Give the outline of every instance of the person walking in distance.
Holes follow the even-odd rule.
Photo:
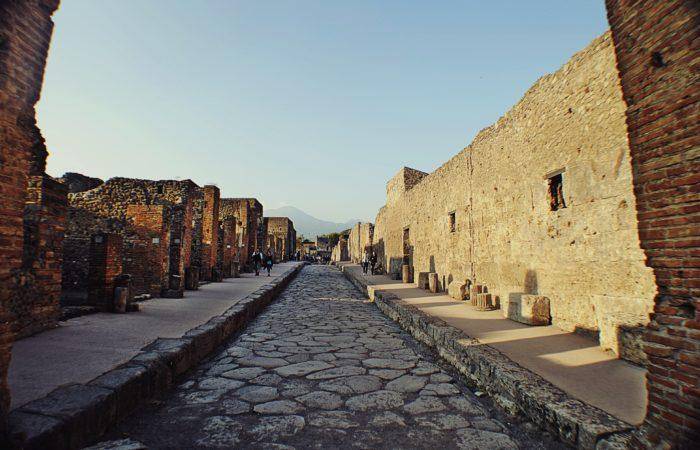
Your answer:
[[[370,256],[371,274],[374,275],[375,273],[375,269],[377,261],[377,257],[376,253],[373,252],[371,258]]]
[[[369,263],[369,257],[366,251],[363,254],[362,261],[362,265],[363,273],[367,275]]]
[[[265,268],[267,271],[267,277],[271,276],[270,274],[274,261],[274,259],[272,251],[269,247],[267,253],[264,258],[264,264]]]
[[[252,262],[255,273],[255,276],[259,276],[261,261],[262,260],[260,252],[259,253],[256,249],[253,253],[252,258]]]

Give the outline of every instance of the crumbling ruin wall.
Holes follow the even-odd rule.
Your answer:
[[[217,186],[210,185],[202,187],[204,204],[203,207],[202,230],[202,255],[201,262],[200,279],[210,281],[216,281],[220,279],[220,275],[221,263],[218,257],[219,253],[219,238],[220,192]]]
[[[649,266],[653,268],[659,290],[645,338],[645,350],[648,357],[647,374],[648,400],[647,415],[638,435],[641,448],[696,448],[700,439],[700,284],[700,109],[700,98],[697,44],[700,40],[700,4],[694,0],[638,1],[607,0],[608,16],[614,38],[621,83],[628,108],[627,116],[641,244],[646,253]]]
[[[642,363],[641,334],[652,308],[655,285],[651,271],[644,265],[644,253],[640,250],[623,102],[610,35],[606,33],[574,56],[556,73],[542,77],[525,95],[523,99],[493,125],[479,133],[472,144],[428,176],[404,169],[387,184],[387,203],[376,218],[374,245],[381,254],[382,266],[397,275],[403,262],[409,261],[415,272],[437,272],[442,290],[454,279],[470,279],[486,286],[503,304],[524,294],[539,294],[550,298],[553,324],[566,330],[588,331],[597,334],[603,347],[612,349],[625,359]],[[561,173],[564,203],[553,211],[548,178]]]
[[[249,269],[248,265],[250,256],[255,249],[264,249],[267,237],[264,227],[263,214],[263,207],[255,198],[222,198],[220,201],[220,218],[231,216],[237,217],[237,231],[239,246],[239,260],[241,267]]]
[[[374,225],[370,223],[363,223],[359,222],[351,228],[348,240],[348,256],[349,260],[355,263],[360,263],[365,252],[371,248],[373,236]]]
[[[280,242],[275,244],[275,255],[278,261],[286,261],[290,259],[294,253],[295,247],[296,233],[294,229],[293,223],[288,217],[265,217],[264,220],[268,236],[269,234],[280,240]]]
[[[331,261],[336,262],[349,261],[348,246],[348,241],[344,238],[340,238],[337,244],[333,248],[331,252]]]
[[[40,177],[44,175],[44,166],[47,153],[42,136],[36,124],[34,107],[40,95],[46,59],[53,28],[52,15],[58,6],[58,0],[26,0],[22,1],[0,1],[0,111],[0,369],[0,447],[5,434],[6,416],[10,403],[6,374],[9,367],[11,348],[22,312],[29,310],[26,305],[35,301],[42,291],[41,284],[51,264],[50,259],[61,254],[28,255],[25,246],[24,229],[29,176]],[[43,221],[38,233],[46,240],[53,231],[49,221]],[[46,204],[46,212],[50,215],[54,210],[51,204]],[[55,195],[42,197],[47,200],[61,200]],[[37,262],[44,273],[37,277]],[[60,236],[60,229],[56,228],[56,236]]]
[[[94,189],[69,195],[70,203],[64,250],[62,301],[66,304],[82,304],[87,298],[88,286],[89,250],[92,237],[98,233],[114,233],[124,236],[124,270],[137,280],[135,294],[180,296],[185,284],[185,273],[193,266],[199,272],[192,255],[199,255],[200,240],[196,232],[201,229],[201,215],[197,216],[196,207],[202,196],[201,189],[191,181],[162,180],[158,181],[123,178],[113,178]],[[133,205],[163,205],[166,209],[168,233],[160,238],[157,245],[159,249],[167,241],[167,264],[168,275],[163,283],[161,294],[155,294],[155,282],[148,281],[150,277],[138,272],[151,253],[153,241],[147,246],[146,241],[128,221],[128,208]]]

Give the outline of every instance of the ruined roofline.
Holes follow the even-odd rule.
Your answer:
[[[241,197],[232,198],[226,197],[228,198],[221,198],[221,201],[238,202],[243,202],[252,203],[261,207],[262,207],[262,203],[258,200],[255,198],[249,197],[245,197],[241,198]]]
[[[588,54],[598,50],[601,46],[606,45],[612,46],[612,34],[608,28],[605,32],[591,40],[589,44],[569,57],[556,71],[550,73],[546,73],[541,76],[527,89],[516,103],[512,106],[494,122],[490,125],[480,130],[474,137],[470,143],[442,164],[432,172],[428,173],[412,186],[411,188],[418,186],[425,180],[440,173],[455,160],[466,155],[472,148],[476,144],[488,139],[496,130],[509,124],[511,120],[511,114],[518,109],[535,91],[560,74],[567,72],[570,68],[574,67],[583,61]],[[404,166],[387,182],[387,186],[405,169],[423,173],[423,172]]]
[[[190,179],[180,180],[157,180],[121,177],[112,177],[93,188],[83,191],[72,193],[68,193],[69,199],[76,198],[89,197],[100,192],[102,190],[109,189],[107,188],[120,182],[135,182],[147,184],[162,184],[169,183],[181,185],[185,185],[190,189],[198,189],[201,187]]]

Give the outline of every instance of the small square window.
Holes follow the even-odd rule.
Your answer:
[[[563,188],[563,173],[559,173],[548,178],[548,189],[549,193],[550,209],[554,211],[561,209],[566,208],[564,197]]]
[[[453,211],[449,213],[449,220],[450,232],[456,232],[456,213],[457,212]]]

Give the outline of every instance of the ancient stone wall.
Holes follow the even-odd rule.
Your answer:
[[[296,233],[294,229],[293,223],[288,217],[265,217],[264,220],[266,229],[268,234],[276,237],[280,242],[275,252],[275,255],[278,261],[287,261],[294,255],[296,243]]]
[[[217,257],[219,243],[218,241],[220,205],[220,192],[217,186],[209,185],[203,187],[204,203],[202,233],[202,261],[200,275],[200,279],[214,281],[220,278],[217,273],[220,269],[220,262]]]
[[[387,203],[377,215],[373,239],[383,267],[396,276],[405,261],[414,266],[414,272],[437,272],[442,290],[454,279],[474,281],[486,285],[502,304],[527,293],[550,297],[553,324],[567,330],[589,332],[599,337],[601,345],[636,363],[644,361],[640,338],[653,304],[655,285],[652,273],[644,264],[644,254],[639,245],[623,99],[615,65],[615,53],[608,32],[573,57],[556,73],[542,77],[509,112],[491,126],[481,131],[470,145],[430,175],[405,168],[387,184]]]
[[[348,245],[348,241],[344,238],[340,238],[337,244],[333,248],[331,252],[331,261],[338,262],[347,261],[349,260]]]
[[[185,286],[186,275],[193,272],[198,275],[199,267],[203,213],[203,191],[190,180],[181,181],[165,180],[158,181],[122,178],[113,178],[94,189],[69,195],[69,212],[64,249],[62,300],[64,304],[81,304],[86,301],[88,288],[89,247],[92,237],[98,233],[118,233],[124,238],[124,270],[136,271],[130,274],[136,282],[135,295],[154,294],[156,282],[149,281],[151,276],[139,271],[150,258],[153,242],[149,244],[128,221],[128,209],[133,205],[162,205],[166,210],[168,235],[159,238],[158,249],[167,241],[167,276],[157,282],[162,287],[158,295],[181,296]],[[194,285],[188,288],[196,288],[196,279]]]
[[[241,267],[249,269],[248,265],[250,257],[254,250],[259,249],[264,249],[267,238],[264,227],[263,212],[263,208],[259,201],[253,198],[222,198],[220,202],[220,217],[233,216],[237,218],[237,232],[239,240],[239,259]]]
[[[58,0],[26,0],[22,1],[0,1],[0,106],[0,200],[0,447],[5,433],[6,414],[10,404],[6,378],[17,315],[26,301],[35,299],[40,281],[35,278],[34,267],[28,268],[25,263],[24,228],[25,205],[29,176],[43,176],[47,152],[42,135],[36,125],[34,106],[39,99],[47,54],[53,28],[52,15],[58,6]]]
[[[67,172],[62,177],[57,180],[67,186],[68,193],[75,193],[82,192],[93,189],[104,183],[104,181],[98,178],[90,177],[79,173],[71,172]]]
[[[648,406],[647,415],[638,437],[641,445],[648,448],[696,448],[700,438],[700,264],[700,100],[697,44],[700,40],[700,3],[692,0],[644,1],[634,2],[607,0],[608,16],[614,39],[621,82],[627,106],[627,116],[641,245],[646,252],[648,265],[653,268],[658,288],[652,319],[647,328],[644,347],[649,361],[647,368]]]
[[[361,263],[364,253],[371,249],[374,227],[372,223],[363,223],[359,222],[351,228],[348,240],[348,256],[349,260],[355,263]]]
[[[223,277],[227,278],[233,276],[234,276],[234,262],[237,262],[237,236],[236,225],[237,221],[235,217],[228,217],[220,221],[220,255],[219,257],[222,263]]]
[[[132,288],[134,295],[148,294],[153,297],[160,297],[169,287],[170,228],[171,224],[172,209],[164,205],[136,205],[128,205],[126,215],[130,230],[126,237],[125,242],[123,269],[125,273],[132,275]]]

